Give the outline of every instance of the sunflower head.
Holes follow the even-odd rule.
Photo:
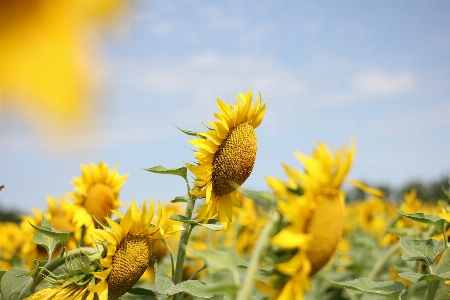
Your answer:
[[[119,193],[122,186],[129,175],[120,176],[117,170],[117,166],[112,170],[102,161],[97,165],[92,163],[88,166],[86,165],[82,165],[82,176],[74,178],[72,182],[75,186],[74,188],[76,192],[70,194],[74,200],[76,204],[84,207],[89,215],[93,215],[95,219],[103,223],[106,221],[106,217],[110,216],[112,211],[122,205],[119,199]]]
[[[255,162],[257,149],[257,139],[254,129],[259,126],[265,114],[266,104],[263,105],[261,95],[255,99],[255,104],[252,103],[252,95],[249,89],[247,94],[240,93],[236,97],[236,105],[225,104],[221,99],[217,99],[218,106],[220,113],[215,114],[216,121],[207,121],[211,126],[210,131],[198,133],[199,138],[188,141],[200,149],[195,154],[197,161],[197,165],[186,164],[187,168],[196,176],[196,188],[190,192],[197,197],[206,199],[205,205],[198,209],[196,219],[207,221],[217,215],[221,222],[232,222],[232,205],[239,205],[235,194],[237,188],[244,183],[251,173]]]
[[[276,286],[276,299],[287,299],[295,295],[299,299],[303,299],[303,291],[310,288],[309,278],[316,274],[331,258],[337,248],[342,233],[344,214],[343,202],[345,195],[340,187],[350,169],[354,154],[354,148],[352,142],[349,150],[342,148],[333,153],[321,142],[310,157],[302,154],[296,154],[304,166],[305,171],[300,171],[287,165],[283,166],[289,178],[287,182],[274,178],[267,178],[267,182],[272,189],[276,198],[279,212],[287,222],[271,240],[271,244],[276,247],[281,254],[291,258],[275,265],[275,269],[281,276],[276,275],[270,286]]]
[[[108,290],[108,299],[117,299],[128,291],[139,279],[148,267],[152,254],[152,240],[164,238],[177,232],[182,229],[182,226],[174,225],[160,226],[160,222],[162,217],[162,205],[158,202],[157,215],[154,219],[154,208],[153,201],[150,199],[150,208],[147,209],[145,200],[140,211],[133,200],[131,206],[124,215],[117,213],[122,219],[119,224],[107,217],[106,220],[109,226],[103,229],[96,229],[93,233],[93,239],[101,244],[106,242],[108,246],[104,256],[99,260],[104,270],[94,274],[100,281],[93,290]]]

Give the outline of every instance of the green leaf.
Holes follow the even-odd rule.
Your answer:
[[[28,271],[24,269],[14,269],[5,273],[2,278],[0,284],[0,288],[2,299],[7,300],[21,300],[32,294],[34,285],[34,281],[32,277],[28,276],[27,277]]]
[[[440,229],[441,231],[444,230],[446,221],[445,219],[438,217],[434,215],[430,215],[422,213],[406,214],[399,212],[397,212],[401,215],[417,222],[424,223],[429,225],[433,225]]]
[[[160,165],[150,168],[144,169],[143,170],[155,173],[162,174],[177,175],[182,177],[187,180],[187,169],[186,167],[167,169]]]
[[[36,226],[30,223],[31,226],[37,230],[37,233],[33,236],[32,241],[37,244],[38,244],[46,248],[50,258],[51,257],[59,243],[65,243],[70,236],[70,232],[61,232],[53,228],[53,227],[47,220],[43,214],[42,217],[41,226]]]
[[[173,203],[184,202],[188,202],[189,200],[189,196],[187,195],[183,195],[185,196],[179,196],[175,197],[176,198],[170,201]]]
[[[418,239],[407,239],[401,238],[400,241],[401,248],[403,249],[402,259],[406,261],[412,261],[417,260],[422,261],[429,266],[433,264],[434,260],[445,247],[443,242],[431,239],[424,240]]]
[[[360,278],[355,280],[344,282],[335,282],[330,280],[330,282],[342,287],[370,294],[373,294],[385,297],[389,299],[397,300],[400,299],[400,295],[404,288],[403,283],[395,281],[385,281],[375,282],[367,278]]]
[[[210,284],[198,287],[198,290],[201,291],[215,295],[219,294],[220,295],[227,295],[232,299],[236,299],[236,296],[239,289],[239,287],[235,285],[225,284],[220,284],[216,283],[214,284]]]
[[[444,280],[445,278],[435,274],[424,274],[412,272],[404,272],[402,273],[398,273],[399,276],[413,282],[417,282],[425,280],[429,284],[430,284],[434,281],[439,280]]]
[[[203,223],[193,220],[191,220],[182,215],[174,215],[170,216],[171,221],[172,220],[190,224],[198,226],[202,226],[212,230],[216,230],[216,231],[221,229],[224,227],[218,220],[212,219],[209,220],[208,223]]]
[[[235,274],[238,272],[237,268],[238,258],[237,254],[233,252],[228,251],[206,250],[199,251],[199,250],[190,249],[189,252],[198,257],[204,260],[207,264],[209,269],[217,271],[226,271]]]
[[[440,261],[435,271],[435,275],[437,275],[441,277],[446,280],[449,280],[450,278],[450,258],[449,260],[447,256],[446,258],[445,256],[446,260],[442,262]],[[442,258],[441,259],[442,261]]]
[[[241,188],[241,191],[244,195],[253,199],[257,202],[266,206],[270,206],[274,205],[275,201],[275,199],[272,193],[268,192],[259,191],[255,191],[243,188]]]
[[[198,225],[205,227],[209,229],[217,231],[223,229],[221,228],[225,228],[224,227],[219,220],[211,219],[207,222],[209,223],[198,223]]]
[[[197,297],[206,298],[211,298],[215,295],[210,292],[206,292],[201,289],[201,288],[205,286],[204,284],[197,280],[188,280],[180,283],[176,285],[171,288],[170,289],[167,294],[170,295],[177,294],[175,293],[185,292]]]
[[[154,265],[155,279],[156,292],[167,295],[168,291],[174,286],[174,284],[167,273],[163,268],[159,267],[157,263],[155,261]]]
[[[143,288],[137,287],[136,288],[132,288],[127,292],[134,295],[144,296],[148,297],[145,299],[155,300],[159,300],[159,299],[155,293],[151,290]]]

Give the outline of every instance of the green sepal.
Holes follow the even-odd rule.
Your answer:
[[[400,238],[400,245],[403,251],[402,255],[402,259],[406,261],[413,261],[417,260],[421,261],[425,263],[429,266],[432,265],[437,256],[444,250],[445,246],[443,242],[432,239],[423,240],[421,239],[408,239]]]
[[[343,282],[337,282],[329,280],[332,283],[345,288],[371,294],[377,295],[385,297],[389,299],[396,300],[400,299],[400,295],[403,291],[404,287],[403,283],[395,281],[383,281],[375,282],[367,278],[360,278],[355,280]]]
[[[185,167],[177,168],[167,169],[161,165],[159,165],[154,167],[145,169],[144,167],[143,170],[155,173],[160,174],[177,175],[182,177],[187,180],[187,168]]]
[[[21,300],[31,295],[34,291],[34,279],[30,276],[28,276],[29,271],[24,269],[17,268],[7,272],[3,274],[0,284],[0,291],[2,299],[14,299]]]
[[[182,129],[177,126],[176,125],[174,126],[178,128],[177,129],[186,134],[190,136],[194,136],[205,139],[205,137],[203,137],[199,135],[198,136],[198,132],[186,130]]]

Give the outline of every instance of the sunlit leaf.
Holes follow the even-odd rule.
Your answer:
[[[413,282],[417,282],[422,281],[424,280],[428,282],[428,284],[432,283],[433,281],[440,280],[444,280],[445,278],[435,274],[424,274],[412,272],[401,272],[403,273],[398,273],[399,276]]]
[[[399,212],[397,212],[401,215],[417,222],[424,223],[429,225],[433,225],[435,226],[442,231],[445,227],[446,220],[442,218],[438,217],[434,215],[430,215],[422,213],[406,214]]]
[[[445,247],[443,242],[431,239],[424,240],[418,239],[408,239],[400,238],[400,244],[403,251],[402,255],[402,259],[406,261],[412,261],[417,260],[422,261],[428,265],[428,266],[432,265],[435,259],[442,251]]]
[[[177,175],[182,177],[185,179],[187,179],[187,169],[186,167],[167,169],[160,165],[154,167],[145,169],[145,167],[143,170],[151,172],[160,174]]]
[[[167,293],[174,285],[174,284],[171,279],[167,273],[163,268],[159,267],[157,263],[155,261],[154,265],[155,281],[156,291],[159,293],[167,295]]]
[[[350,289],[370,294],[374,294],[395,300],[400,299],[400,295],[404,288],[403,283],[395,281],[383,281],[375,282],[367,278],[360,278],[352,281],[340,282],[329,281],[339,286]]]
[[[206,298],[211,298],[215,295],[214,294],[210,292],[205,292],[204,290],[200,289],[206,285],[197,280],[188,280],[180,283],[170,288],[170,289],[167,293],[168,295],[172,295],[177,293],[184,292],[197,297]]]
[[[59,243],[65,243],[68,239],[71,233],[67,232],[61,232],[53,228],[43,214],[42,219],[41,226],[36,226],[30,223],[33,228],[37,230],[37,233],[33,236],[32,240],[33,242],[42,246],[46,248],[50,257],[51,257],[56,248]]]
[[[201,251],[199,250],[190,249],[189,252],[198,257],[204,260],[207,264],[209,269],[217,271],[227,271],[233,274],[235,274],[238,272],[237,267],[238,258],[235,252],[228,251],[206,250]]]
[[[28,271],[24,269],[13,269],[12,271],[8,271],[2,276],[0,284],[0,290],[2,299],[10,299],[21,300],[27,297],[33,292],[34,282],[33,278],[27,275]]]

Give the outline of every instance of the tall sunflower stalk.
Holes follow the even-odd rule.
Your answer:
[[[255,104],[252,103],[252,94],[249,88],[247,94],[240,93],[236,97],[236,105],[227,104],[218,98],[217,102],[220,113],[215,115],[216,121],[207,121],[211,128],[206,132],[191,133],[198,138],[188,141],[198,148],[194,153],[197,160],[197,165],[186,163],[186,167],[195,175],[195,185],[192,190],[185,176],[188,192],[188,198],[185,215],[186,220],[191,220],[197,198],[205,198],[205,203],[196,211],[195,222],[208,223],[211,219],[216,218],[225,226],[232,221],[232,206],[241,206],[236,196],[236,189],[244,183],[251,173],[255,162],[257,149],[257,140],[254,129],[259,126],[265,114],[266,104],[262,105],[262,97],[256,97]],[[175,272],[173,279],[174,285],[182,281],[184,263],[188,241],[195,223],[184,222],[183,226],[185,230],[181,233],[178,250]],[[174,300],[180,299],[183,294],[176,294]]]

